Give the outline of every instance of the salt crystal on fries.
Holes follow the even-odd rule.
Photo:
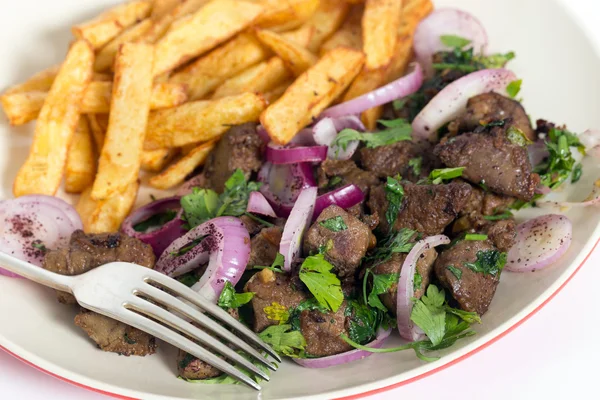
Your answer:
[[[90,21],[77,25],[72,28],[72,32],[75,37],[79,39],[84,39],[88,41],[94,49],[99,49],[126,29],[149,15],[152,8],[152,2],[149,0],[136,0],[115,7],[107,11]]]
[[[141,169],[146,171],[153,172],[157,172],[162,171],[171,160],[177,155],[178,151],[177,149],[158,149],[156,150],[145,150],[142,152],[141,163]]]
[[[137,180],[128,186],[123,192],[115,194],[109,198],[101,201],[94,200],[91,196],[92,187],[90,187],[82,193],[78,202],[76,209],[82,220],[85,233],[102,233],[115,232],[119,230],[122,223],[131,211],[136,201],[138,190],[140,185]]]
[[[107,44],[99,51],[97,52],[94,67],[96,72],[101,72],[109,70],[113,68],[115,57],[121,45],[128,42],[135,42],[146,33],[153,23],[151,19],[146,19],[131,27],[115,38]]]
[[[80,193],[93,183],[96,172],[96,167],[97,161],[88,121],[85,116],[81,116],[69,147],[65,170],[65,189],[67,193]]]
[[[154,49],[152,45],[144,44],[125,43],[120,49],[115,62],[115,77],[108,128],[100,156],[98,170],[91,195],[94,200],[103,200],[123,191],[130,185],[138,179],[141,162],[142,149],[150,107],[150,100],[152,89],[152,71]]]
[[[229,126],[258,121],[260,114],[266,107],[266,101],[260,96],[253,93],[245,93],[240,95],[227,97],[218,100],[189,102],[174,108],[152,112],[148,122],[148,126],[144,148],[148,150],[163,148],[180,147],[190,143],[204,142],[219,137],[231,127]]]
[[[269,91],[273,89],[290,78],[291,74],[285,66],[281,58],[275,56],[269,60],[261,63],[229,79],[216,89],[211,99],[217,99],[229,96],[238,95],[244,93],[261,93]]]
[[[196,147],[168,168],[162,173],[151,178],[149,182],[150,185],[155,188],[164,190],[172,188],[184,182],[185,178],[197,168],[205,163],[205,162],[215,145],[215,141],[211,141]]]
[[[333,50],[325,55],[311,68],[299,77],[294,82],[286,91],[281,98],[267,108],[260,117],[261,122],[268,132],[272,140],[279,144],[286,144],[303,128],[309,124],[330,104],[345,90],[361,69],[364,62],[364,55],[359,51],[343,48]]]
[[[169,82],[186,84],[191,101],[202,99],[225,81],[268,58],[269,53],[252,34],[242,33],[233,39],[203,56],[170,78]]]
[[[251,24],[264,10],[261,5],[239,0],[213,0],[205,5],[199,10],[180,23],[173,26],[156,44],[156,59],[154,75],[156,76],[175,68],[222,43]]]
[[[92,48],[86,41],[77,41],[72,46],[52,86],[40,113],[29,155],[25,163],[19,171],[13,185],[13,192],[16,197],[29,194],[39,194],[54,195],[60,185],[67,156],[68,149],[79,119],[80,105],[86,88],[92,78],[94,55]]]
[[[257,30],[256,35],[259,40],[268,47],[282,59],[286,66],[295,76],[299,76],[301,74],[317,62],[317,57],[309,51],[296,43],[283,37],[277,33],[266,30]]]

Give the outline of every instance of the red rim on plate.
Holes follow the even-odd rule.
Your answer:
[[[334,400],[354,400],[382,393],[411,383],[434,374],[454,365],[463,360],[477,353],[491,345],[514,330],[534,315],[552,300],[571,280],[587,261],[594,251],[600,242],[599,238],[581,263],[562,285],[543,302],[523,318],[507,329],[480,346],[461,356],[451,361],[432,370],[411,378],[396,383],[391,385],[357,394],[338,398]],[[12,352],[0,345],[0,349],[27,364],[49,375],[76,386],[82,388],[118,399],[133,400],[138,400],[138,399],[109,392],[79,383],[44,369],[25,359]]]

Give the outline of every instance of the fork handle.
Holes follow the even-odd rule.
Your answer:
[[[71,285],[72,277],[58,274],[47,270],[43,268],[21,260],[0,251],[0,265],[2,268],[43,285],[62,291],[72,293]]]

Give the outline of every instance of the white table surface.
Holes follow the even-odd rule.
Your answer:
[[[451,392],[463,400],[475,399],[498,400],[534,399],[598,398],[597,387],[598,374],[596,361],[600,355],[600,342],[595,335],[600,328],[600,297],[598,290],[600,279],[600,246],[573,279],[549,304],[518,328],[491,346],[452,367],[427,378],[370,398],[389,400],[401,398],[412,399],[426,397],[432,399],[447,398]],[[36,370],[0,350],[0,399],[41,400],[103,400],[108,398],[68,384]],[[600,2],[596,0],[563,0],[573,12],[600,43]]]

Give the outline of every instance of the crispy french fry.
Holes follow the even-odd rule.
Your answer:
[[[260,5],[238,0],[213,0],[205,5],[199,10],[184,21],[171,28],[156,44],[155,67],[154,75],[156,76],[180,66],[186,62],[227,40],[248,26],[263,12],[264,8]]]
[[[40,72],[35,74],[26,81],[22,83],[9,88],[3,93],[6,95],[16,93],[30,92],[39,91],[45,92],[49,91],[59,71],[61,66],[57,65],[49,68]]]
[[[36,119],[48,94],[47,92],[27,92],[25,93],[16,93],[3,96],[0,100],[9,120],[12,125],[22,125]],[[82,102],[80,112],[83,113],[108,113],[110,110],[110,105],[112,94],[112,82],[91,82],[86,89]],[[164,83],[160,83],[153,86],[150,108],[153,110],[172,107],[182,104],[187,101],[187,93],[186,86],[182,84]]]
[[[155,20],[160,18],[172,11],[172,10],[182,2],[182,0],[154,0],[153,5],[151,16]]]
[[[348,4],[335,0],[321,0],[318,9],[304,25],[295,31],[281,34],[288,39],[295,41],[307,48],[311,52],[316,53],[324,42],[339,29],[347,15],[349,8]],[[308,41],[305,45],[298,41],[310,34]]]
[[[190,143],[180,147],[180,151],[183,156],[187,155],[197,147],[201,144],[198,143]]]
[[[241,33],[236,37],[223,45],[210,52],[171,77],[169,81],[175,83],[180,83],[188,85],[188,93],[191,100],[197,100],[201,99],[214,90],[226,80],[244,71],[248,68],[264,60],[268,57],[269,53],[259,42],[254,36],[246,33]]]
[[[366,1],[364,0],[343,0],[347,3],[352,4],[358,4],[363,3]]]
[[[168,12],[159,17],[158,16],[153,18],[154,22],[152,26],[140,39],[140,41],[151,43],[155,43],[165,35],[174,22],[186,17],[186,16],[199,10],[209,0],[179,0],[180,4],[173,8]]]
[[[350,49],[338,48],[328,53],[315,65],[299,77],[286,91],[281,98],[271,105],[261,114],[260,121],[274,141],[279,144],[286,144],[303,128],[311,122],[336,98],[344,91],[359,72],[364,62],[364,56],[362,52]]]
[[[195,148],[179,160],[170,166],[162,173],[153,177],[149,180],[149,184],[154,188],[166,190],[174,187],[184,182],[185,178],[197,168],[204,164],[209,154],[215,145],[215,141],[210,141]]]
[[[294,82],[290,80],[291,81],[287,81],[271,90],[267,92],[262,93],[263,98],[265,99],[268,104],[271,104],[280,98],[288,87]]]
[[[101,153],[103,147],[107,129],[108,127],[108,114],[86,114],[89,122],[90,129],[98,154]]]
[[[152,45],[127,43],[122,45],[117,55],[115,63],[115,77],[108,128],[100,156],[98,170],[91,195],[94,200],[103,200],[123,191],[130,185],[137,181],[141,163],[141,155],[150,107],[150,100],[152,89],[152,70],[154,49]]]
[[[258,121],[259,114],[266,108],[266,103],[261,96],[251,93],[246,93],[237,96],[233,96],[211,101],[199,101],[187,103],[174,108],[152,112],[149,119],[148,126],[144,148],[148,150],[161,148],[180,147],[190,143],[201,142],[211,140],[220,136],[231,126],[249,122]]]
[[[262,28],[269,28],[281,31],[292,29],[299,26],[312,16],[319,5],[319,0],[261,0],[256,2],[265,5],[266,11],[255,21],[255,25]]]
[[[395,0],[367,0],[365,6],[362,22],[363,38],[363,49],[366,55],[365,68],[371,70],[382,68],[388,66],[394,55],[397,39],[397,35],[400,25],[402,10],[402,2]]]
[[[120,46],[124,43],[137,41],[151,27],[153,23],[151,19],[146,19],[131,27],[115,38],[107,44],[99,51],[97,52],[94,67],[96,72],[103,72],[112,69],[114,64],[114,60]]]
[[[153,172],[157,172],[162,171],[167,164],[176,156],[178,152],[177,149],[159,149],[155,150],[146,150],[142,152],[141,165],[142,170]]]
[[[72,46],[51,88],[40,114],[29,156],[20,170],[14,182],[13,191],[16,197],[28,194],[41,194],[54,195],[61,182],[69,146],[76,128],[79,118],[80,105],[84,92],[92,77],[93,59],[94,55],[91,46],[85,41],[77,41]]]
[[[110,73],[102,73],[94,72],[92,80],[98,82],[112,82],[113,80],[113,75]]]
[[[256,30],[256,36],[261,42],[268,47],[282,59],[286,67],[297,77],[317,62],[317,57],[309,51],[292,41],[285,39],[282,35],[266,30]]]
[[[128,186],[123,193],[117,193],[108,199],[100,201],[94,200],[91,196],[92,187],[90,187],[83,192],[76,207],[77,210],[82,219],[85,233],[102,233],[118,231],[122,223],[129,214],[135,203],[139,186],[139,182],[135,181]]]
[[[94,150],[93,142],[87,118],[81,116],[79,121],[69,148],[65,170],[65,190],[69,193],[80,193],[93,183],[96,172],[97,163]]]
[[[322,55],[331,50],[338,47],[345,47],[355,49],[362,49],[363,45],[362,38],[362,28],[361,24],[364,8],[362,5],[356,5],[351,7],[345,20],[340,29],[334,33],[331,37],[324,42],[320,49],[320,54]]]
[[[136,0],[115,7],[107,11],[90,21],[77,25],[72,28],[72,32],[75,37],[79,39],[84,39],[88,41],[94,49],[99,49],[117,36],[126,29],[149,15],[152,8],[152,2],[149,0]]]
[[[262,93],[273,89],[290,78],[291,76],[280,57],[274,57],[267,61],[263,62],[229,79],[216,89],[211,99],[218,99],[244,93]]]

